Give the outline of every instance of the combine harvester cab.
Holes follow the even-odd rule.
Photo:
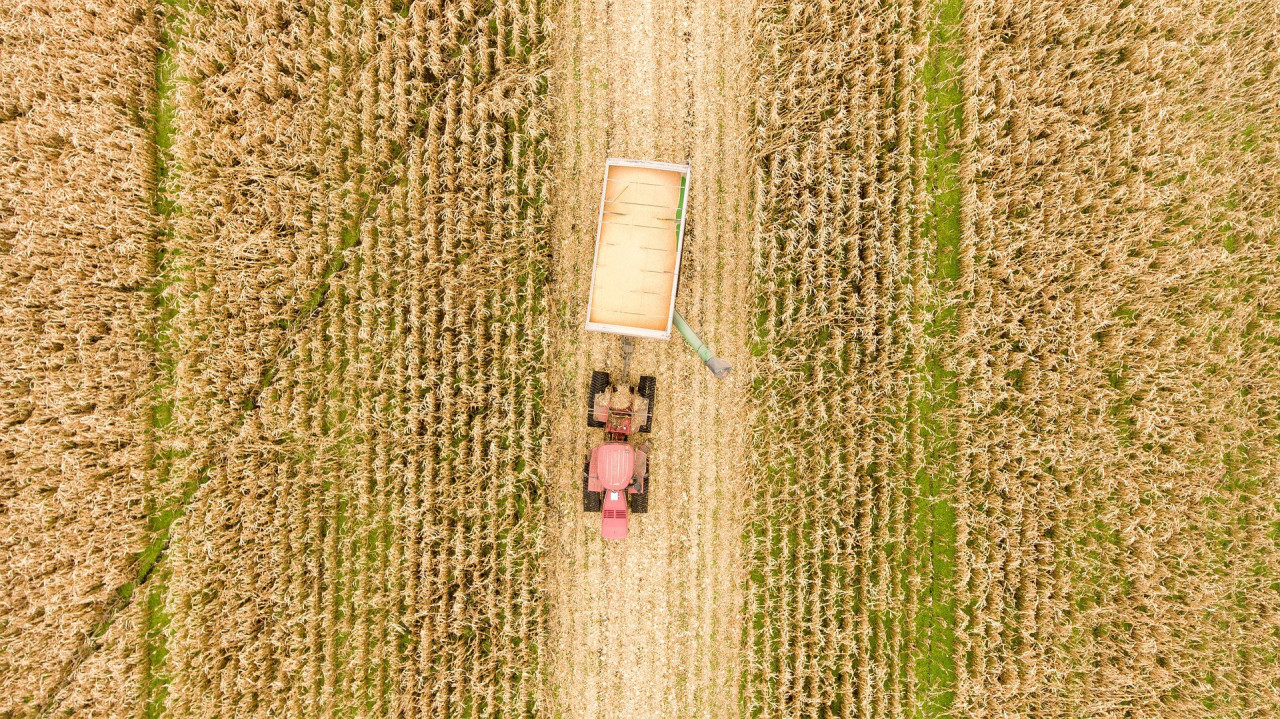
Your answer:
[[[627,379],[634,338],[668,340],[674,324],[718,379],[728,375],[730,366],[710,353],[675,310],[681,260],[690,169],[689,165],[608,158],[605,166],[585,330],[622,335],[623,366],[620,383],[613,384],[607,372],[594,371],[588,394],[588,427],[604,429],[605,441],[590,451],[584,461],[582,487],[584,512],[601,512],[603,538],[615,539],[627,537],[629,513],[647,513],[651,486],[648,474],[649,444],[637,448],[627,441],[632,434],[649,432],[656,393],[656,378],[643,375],[634,386]]]
[[[600,509],[602,516],[602,536],[606,539],[626,538],[628,532],[628,516],[630,511],[647,512],[647,483],[646,479],[647,455],[643,449],[638,449],[625,442],[608,442],[595,448],[588,464],[588,493],[598,493]]]

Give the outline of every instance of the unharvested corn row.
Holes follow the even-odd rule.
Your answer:
[[[960,331],[951,344],[959,389],[957,522],[967,529],[959,541],[957,587],[963,632],[958,632],[956,711],[968,716],[1247,715],[1274,713],[1280,667],[1272,651],[1280,569],[1272,520],[1280,444],[1274,408],[1277,404],[1277,229],[1277,85],[1271,54],[1279,38],[1266,5],[1119,2],[1087,7],[1051,2],[1015,3],[968,2],[965,8],[965,154],[971,167],[964,189]]]
[[[752,716],[903,716],[913,711],[913,564],[907,549],[914,478],[903,459],[911,452],[905,427],[910,409],[913,244],[911,234],[916,136],[910,123],[921,100],[917,82],[921,23],[910,8],[859,5],[771,3],[760,9],[761,64],[756,95],[755,277],[758,288],[755,347],[763,372],[756,398],[761,407],[755,439],[754,486],[747,546],[753,568],[748,584],[746,707]]]
[[[0,687],[0,717],[95,704],[127,712],[136,708],[137,655],[121,645],[124,634],[94,635],[124,607],[124,590],[143,571],[137,559],[146,543],[145,506],[155,478],[150,468],[151,334],[155,317],[151,286],[156,223],[151,209],[156,180],[151,129],[155,31],[146,2],[116,1],[84,4],[38,1],[0,5]],[[108,646],[116,663],[83,662],[96,646]]]
[[[283,5],[189,11],[184,59],[193,82],[183,89],[187,197],[184,239],[190,258],[183,331],[190,334],[190,362],[181,372],[182,429],[193,450],[183,466],[199,487],[174,541],[169,708],[175,715],[241,712],[295,716],[370,714],[521,716],[534,712],[539,683],[537,652],[542,640],[540,403],[544,258],[540,199],[544,191],[543,9],[531,2],[366,4]],[[290,218],[288,250],[264,251],[254,238],[279,236],[281,215]]]

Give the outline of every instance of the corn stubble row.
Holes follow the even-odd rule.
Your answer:
[[[971,716],[1262,716],[1280,708],[1280,667],[1275,652],[1280,603],[1280,554],[1274,527],[1278,461],[1280,294],[1275,209],[1280,202],[1277,31],[1269,4],[991,2],[978,0],[965,4],[964,208],[958,333],[949,356],[959,384],[956,426],[956,712]]]
[[[528,0],[494,2],[194,4],[181,18],[179,124],[179,250],[174,261],[181,360],[176,370],[173,481],[197,489],[176,529],[170,555],[167,710],[174,716],[412,714],[522,715],[532,711],[539,682],[535,648],[541,643],[540,479],[544,255],[540,199],[544,193],[543,8]]]
[[[110,686],[135,687],[135,663],[126,660],[105,668],[102,683],[77,683],[74,671],[89,651],[111,639],[94,636],[96,627],[121,603],[115,592],[138,572],[131,559],[144,543],[144,498],[147,488],[150,353],[147,333],[154,317],[149,289],[154,235],[151,201],[155,181],[149,124],[153,32],[143,2],[113,2],[85,8],[81,4],[38,1],[0,5],[0,660],[0,716],[14,716],[51,706],[57,694],[65,706],[108,705],[121,699]]]
[[[748,605],[746,709],[767,716],[900,716],[940,703],[965,716],[1181,716],[1270,714],[1280,705],[1280,666],[1274,651],[1280,596],[1275,512],[1280,301],[1275,207],[1280,205],[1275,47],[1280,43],[1266,4],[1029,3],[965,2],[960,47],[964,131],[958,139],[961,225],[956,282],[942,276],[927,202],[925,114],[918,89],[925,42],[921,18],[904,9],[779,2],[762,8],[757,127],[756,244],[761,371]],[[954,575],[929,559],[940,542],[954,548]],[[954,510],[953,538],[933,520]],[[942,494],[930,483],[954,473]]]
[[[922,19],[908,3],[766,3],[758,18],[761,65],[756,95],[755,274],[758,290],[756,347],[761,375],[752,506],[746,543],[753,570],[748,580],[745,709],[753,716],[908,716],[915,709],[916,660],[913,617],[919,612],[921,585],[909,542],[917,509],[913,477],[922,459],[921,438],[906,429],[915,403],[911,378],[924,342],[915,307],[924,301],[917,215],[922,209],[919,120],[922,98],[918,77],[924,52]]]

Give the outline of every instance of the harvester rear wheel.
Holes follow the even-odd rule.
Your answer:
[[[648,510],[648,500],[651,489],[651,481],[646,476],[644,492],[642,492],[630,495],[630,509],[632,513],[639,514],[645,514]]]
[[[584,461],[582,480],[582,489],[583,511],[588,512],[598,513],[602,511],[602,494],[598,492],[593,492],[589,490],[589,458]]]
[[[587,422],[587,426],[591,428],[601,428],[605,426],[605,422],[597,420],[594,415],[594,406],[596,396],[607,389],[610,383],[609,373],[602,371],[593,371],[590,383],[587,401],[588,407]]]
[[[648,406],[648,413],[645,421],[638,431],[645,433],[650,432],[654,414],[656,390],[656,378],[652,376],[641,376],[637,393],[642,397],[647,400]]]

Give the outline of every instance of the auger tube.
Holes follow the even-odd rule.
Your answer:
[[[710,349],[689,326],[679,312],[675,311],[673,315],[673,321],[675,326],[686,341],[717,379],[723,379],[729,375],[732,368],[730,364],[712,354]]]

